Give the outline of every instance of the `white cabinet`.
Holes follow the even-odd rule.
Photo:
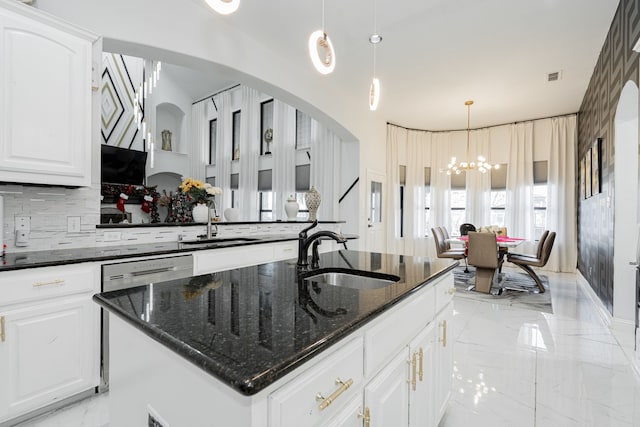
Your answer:
[[[96,38],[17,2],[2,2],[0,4],[0,128],[0,181],[72,186],[89,186],[91,182],[91,87],[92,43]]]
[[[97,284],[97,267],[92,265],[76,265],[72,266],[13,271],[4,273],[0,279],[0,288],[13,290],[11,294],[4,294],[0,299],[0,388],[0,423],[55,402],[93,388],[99,384],[99,307],[91,300]],[[16,293],[22,297],[17,299],[13,297]]]
[[[407,382],[408,376],[407,355],[407,351],[403,350],[378,374],[365,387],[364,393],[365,399],[365,408],[368,408],[371,425],[378,426],[390,426],[399,427],[408,426],[409,394],[409,388]]]
[[[435,418],[435,393],[438,373],[435,367],[435,353],[437,344],[435,327],[432,321],[413,341],[409,347],[410,356],[409,397],[409,426],[422,426],[437,425],[440,418]]]
[[[436,420],[440,420],[446,410],[447,404],[451,394],[453,367],[453,343],[450,336],[449,331],[453,315],[453,303],[449,302],[438,315],[436,321],[438,337],[435,355],[436,366],[435,369],[435,379],[436,383],[435,392],[435,398]]]

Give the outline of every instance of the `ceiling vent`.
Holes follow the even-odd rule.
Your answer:
[[[551,72],[547,73],[547,81],[550,82],[558,81],[562,79],[562,71],[554,71],[556,72]]]

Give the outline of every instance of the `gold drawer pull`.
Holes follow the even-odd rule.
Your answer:
[[[453,295],[456,291],[456,289],[454,288],[449,288],[447,291],[447,292],[449,295]]]
[[[422,346],[419,350],[418,356],[419,360],[419,372],[418,370],[419,381],[423,382],[423,364],[424,352]]]
[[[417,370],[416,363],[416,353],[414,352],[412,356],[411,363],[411,372],[412,370],[411,379],[411,386],[413,391],[417,390],[416,389],[416,368]]]
[[[367,407],[365,407],[364,413],[360,412],[357,414],[358,418],[362,418],[364,422],[364,427],[370,427],[370,409]]]
[[[336,384],[341,384],[341,386],[330,395],[325,398],[321,393],[317,393],[316,400],[322,401],[319,406],[319,409],[322,410],[326,408],[332,403],[345,391],[353,384],[353,380],[351,378],[345,382],[338,378],[335,380]]]
[[[62,279],[57,279],[55,280],[43,282],[37,282],[33,283],[33,287],[39,287],[53,285],[64,284],[66,280]]]
[[[2,316],[0,318],[0,340],[1,342],[5,342],[6,338],[5,331],[5,318],[6,317]]]

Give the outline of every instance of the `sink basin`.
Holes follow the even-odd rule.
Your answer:
[[[368,290],[384,288],[395,283],[400,279],[396,276],[375,277],[339,272],[327,272],[304,278],[305,282],[306,281],[335,286],[344,287],[361,290]]]
[[[185,241],[178,242],[187,245],[199,245],[205,244],[228,243],[236,243],[256,241],[260,239],[256,238],[240,237],[228,237],[226,238],[220,238],[202,239]]]

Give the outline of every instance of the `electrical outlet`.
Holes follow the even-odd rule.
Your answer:
[[[72,233],[79,233],[81,230],[81,217],[77,216],[68,216],[67,219],[67,232]]]
[[[27,233],[31,232],[30,231],[30,216],[15,216],[15,231],[19,231]]]

